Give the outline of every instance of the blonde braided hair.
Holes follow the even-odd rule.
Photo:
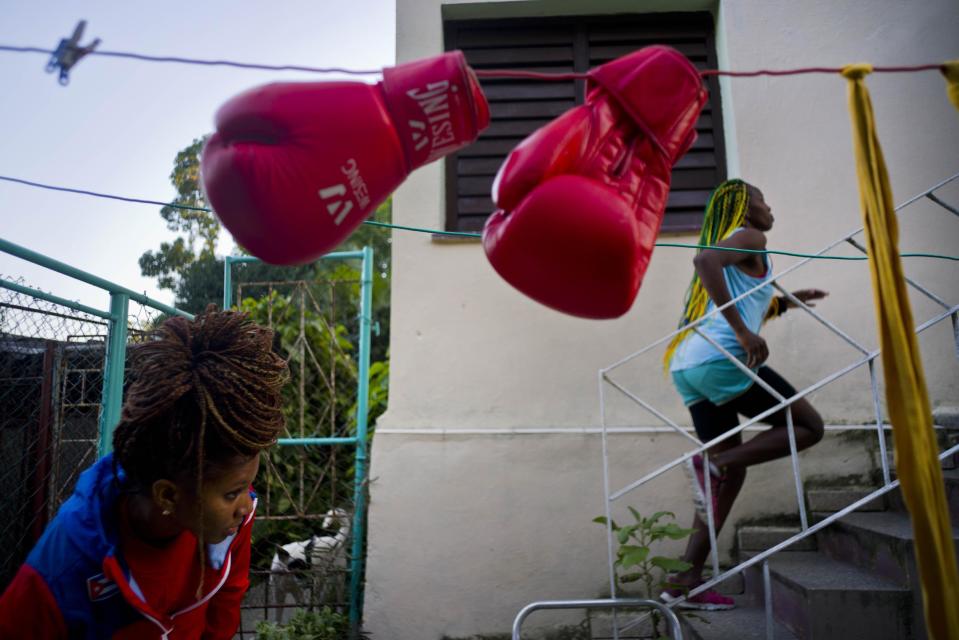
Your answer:
[[[722,183],[713,190],[707,203],[698,245],[712,246],[726,238],[744,224],[750,201],[750,185],[739,179],[731,179]],[[698,275],[695,271],[686,292],[683,314],[677,327],[681,328],[694,322],[704,316],[710,299]],[[692,330],[687,329],[674,336],[667,346],[663,359],[664,368],[667,373],[676,350]],[[698,248],[697,254],[703,250]]]

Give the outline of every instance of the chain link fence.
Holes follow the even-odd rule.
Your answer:
[[[372,251],[353,252],[333,267],[293,272],[251,264],[237,264],[231,291],[238,307],[275,331],[274,349],[290,363],[291,379],[285,390],[287,425],[278,445],[264,455],[257,484],[259,495],[251,563],[251,588],[246,599],[238,638],[253,637],[260,621],[287,622],[296,610],[330,609],[349,618],[354,632],[360,627],[366,484],[366,429],[371,395],[384,407],[388,370],[385,359],[369,368],[371,315]],[[1,249],[103,289],[112,295],[110,311],[93,308],[31,288],[21,280],[0,278],[0,478],[7,495],[0,508],[0,587],[5,588],[63,502],[71,496],[79,475],[105,451],[102,424],[118,420],[122,386],[112,372],[120,365],[108,351],[127,352],[170,314],[182,312],[3,240]],[[111,335],[111,320],[126,313],[126,331]],[[362,257],[362,270],[347,262]]]
[[[285,391],[287,425],[279,444],[263,456],[256,487],[259,495],[251,563],[251,588],[246,598],[239,637],[251,638],[259,622],[287,623],[296,610],[316,611],[326,607],[346,616],[358,595],[351,588],[352,573],[362,566],[362,558],[354,558],[356,525],[364,516],[362,503],[357,519],[357,491],[365,492],[365,478],[357,479],[357,421],[361,408],[358,399],[362,324],[360,320],[361,282],[359,268],[340,268],[309,274],[265,269],[259,264],[234,264],[231,298],[257,321],[275,330],[274,348],[289,362],[291,379]]]
[[[0,504],[0,585],[6,586],[61,505],[72,493],[80,473],[97,459],[100,434],[99,424],[103,394],[104,366],[109,325],[106,319],[3,286],[0,290],[0,480],[7,496]],[[130,303],[129,342],[135,342],[159,319],[160,313],[144,305]],[[21,279],[12,281],[26,288]]]

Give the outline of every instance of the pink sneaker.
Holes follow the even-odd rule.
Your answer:
[[[697,513],[703,522],[707,522],[706,503],[706,493],[704,481],[704,467],[702,455],[697,454],[685,462],[685,471],[693,487],[694,505]],[[720,485],[723,479],[714,469],[709,474],[712,512],[714,524],[718,522],[718,494]]]
[[[694,596],[681,600],[686,593],[694,587],[686,587],[665,589],[660,595],[660,599],[667,604],[679,601],[675,606],[678,608],[709,611],[728,610],[735,608],[735,602],[732,598],[723,595],[712,589],[708,589]]]

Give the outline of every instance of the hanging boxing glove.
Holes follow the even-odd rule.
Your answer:
[[[622,315],[631,307],[647,267],[661,224],[668,195],[671,168],[695,141],[695,125],[707,96],[695,67],[680,53],[668,47],[653,45],[596,68],[588,74],[586,101],[533,133],[509,154],[495,178],[492,197],[499,209],[489,217],[483,231],[483,245],[491,265],[505,280],[529,297],[562,312],[586,318],[612,318]]]
[[[384,69],[382,81],[374,85],[357,82],[277,83],[255,88],[232,98],[216,112],[216,131],[209,139],[201,156],[201,174],[206,196],[221,221],[243,248],[267,262],[278,264],[307,263],[332,250],[374,211],[415,168],[454,152],[473,141],[489,123],[488,105],[477,80],[460,51],[453,52]]]

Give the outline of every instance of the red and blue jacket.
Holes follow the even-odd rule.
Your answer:
[[[115,476],[112,454],[105,457],[81,474],[73,494],[62,506],[0,599],[0,638],[7,640],[31,639],[144,640],[157,638],[173,640],[226,640],[233,637],[240,622],[240,604],[249,584],[250,541],[253,518],[253,509],[236,534],[215,545],[207,545],[203,597],[184,609],[168,614],[155,611],[143,598],[141,588],[118,549],[119,524],[116,509],[125,477],[121,468]],[[198,563],[195,546],[170,562]]]

